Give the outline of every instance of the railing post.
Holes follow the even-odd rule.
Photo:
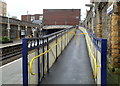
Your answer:
[[[101,44],[102,42],[101,47],[101,86],[105,86],[107,83],[107,40],[106,39],[102,39],[102,40]]]
[[[56,62],[58,58],[57,55],[57,44],[56,46]],[[56,45],[57,43],[57,33],[56,35]]]
[[[38,58],[38,83],[39,85],[41,81],[40,80],[40,58]],[[38,56],[40,53],[40,48],[38,48],[37,50]],[[39,41],[41,40],[37,39],[37,46],[39,46]]]
[[[66,46],[66,30],[64,31],[65,37],[65,48]]]
[[[68,43],[68,29],[67,31],[67,45]]]
[[[62,52],[62,31],[61,33],[61,54]]]
[[[47,54],[47,71],[49,74],[49,51]],[[49,41],[47,36],[47,50],[49,50],[49,46],[48,41]]]
[[[42,59],[43,63],[43,79],[44,77],[44,63],[45,65],[44,60],[44,54]],[[44,39],[42,39],[43,50],[43,54],[45,52],[44,49]]]
[[[70,42],[70,34],[68,34],[68,42]]]
[[[67,39],[68,35],[68,31],[66,31],[66,40],[67,44],[66,45],[68,44],[68,37]]]
[[[23,75],[23,86],[28,86],[28,57],[27,59],[28,51],[28,46],[27,39],[23,39],[22,42],[22,61]]]

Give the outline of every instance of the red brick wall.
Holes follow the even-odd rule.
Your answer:
[[[40,14],[36,14],[35,16],[35,20],[39,20],[39,18]]]
[[[34,17],[35,15],[35,20],[39,20],[39,16],[44,16],[41,14],[35,14]]]
[[[33,15],[21,15],[21,20],[23,21],[27,21],[27,17],[28,17],[28,21],[31,22],[31,16],[35,16],[35,20],[39,20],[39,16],[42,16],[42,14],[37,14]]]
[[[81,10],[79,9],[44,9],[43,12],[43,20],[45,25],[56,25],[54,24],[59,25],[78,25],[81,18],[80,17],[81,12],[80,14]]]
[[[22,15],[21,18],[22,21],[27,21],[31,22],[31,15]],[[27,18],[28,18],[28,19],[27,20]]]

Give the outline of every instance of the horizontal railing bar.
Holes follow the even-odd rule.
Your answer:
[[[85,28],[88,33],[90,33],[90,35],[93,35],[91,36],[99,41],[102,41],[102,39],[95,36],[95,34],[91,33],[89,29],[85,27],[82,28]]]
[[[28,47],[28,51],[35,50],[33,49],[39,48],[43,46],[45,46],[50,43],[54,40],[56,39],[62,35],[66,33],[66,32],[63,33],[57,36],[57,38],[56,37],[48,41],[48,43],[45,42],[45,43],[38,46],[33,47],[29,48]],[[71,30],[73,29],[68,29]]]
[[[64,29],[62,30],[48,35],[41,37],[44,38],[45,38],[53,36],[60,33],[71,29],[75,27],[70,27],[72,28]]]
[[[51,34],[43,36],[42,38],[41,36],[41,39],[45,39],[45,38],[53,36],[65,31],[65,30],[69,30],[67,29],[63,30],[62,30]]]
[[[28,41],[40,39],[46,39],[50,37],[60,33],[71,29],[75,27],[73,27],[71,28],[62,30],[48,35],[43,36],[38,38],[39,37],[27,38],[25,39]]]
[[[97,50],[101,52],[101,47],[99,47],[92,39],[94,36],[94,39],[97,39],[95,40],[101,42],[103,40],[100,38],[95,37],[95,35],[93,36],[92,33],[88,31],[89,30],[85,28],[88,34],[88,35],[93,43]],[[80,28],[79,30],[81,31]],[[84,35],[85,35],[85,34],[84,33]],[[91,39],[91,37],[92,37],[92,38]]]
[[[55,47],[59,44],[61,43],[59,42],[61,42],[67,38],[68,37],[64,37],[64,38],[60,40],[52,46],[49,50],[45,51],[42,53],[32,58],[30,62],[29,63],[29,70],[31,75],[35,75],[35,72],[34,74],[32,70],[33,62],[33,61],[38,58],[39,58],[45,54],[49,52]],[[68,32],[64,32],[63,34],[67,33]],[[57,36],[56,39],[58,38]],[[59,36],[61,36],[60,34]],[[72,30],[72,29],[71,28],[71,30]],[[75,34],[74,33],[74,35],[75,35]]]

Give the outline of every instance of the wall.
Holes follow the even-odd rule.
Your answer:
[[[29,15],[21,15],[21,20],[24,21],[32,22],[31,16],[32,17],[33,15],[34,19],[35,20],[40,20],[39,17],[42,16],[43,16],[43,14],[39,14],[31,15],[27,14]]]
[[[80,17],[81,12],[80,14],[81,10],[79,9],[44,9],[43,12],[43,21],[45,25],[79,25],[79,22],[81,18]]]
[[[108,72],[107,70],[108,76],[108,83],[113,84],[120,84],[120,56],[120,2],[115,2],[109,1],[111,2],[93,2],[95,3],[95,7],[94,7],[96,12],[95,13],[96,17],[92,17],[94,18],[94,24],[93,24],[96,29],[94,29],[94,31],[97,37],[102,38],[108,39],[107,40],[107,62]],[[89,13],[88,15],[83,23],[83,27],[84,26],[89,29],[92,29],[89,26],[90,21],[87,19],[90,17]],[[113,11],[109,14],[107,14],[107,10],[113,3]]]
[[[106,3],[102,10],[102,38],[107,38],[108,36],[108,30],[107,21],[108,23],[107,18],[110,16],[106,15],[108,6]]]

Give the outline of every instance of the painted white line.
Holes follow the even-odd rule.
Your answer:
[[[21,58],[19,59],[18,59],[9,63],[2,66],[0,68],[3,68],[14,63],[19,61],[23,59]]]

